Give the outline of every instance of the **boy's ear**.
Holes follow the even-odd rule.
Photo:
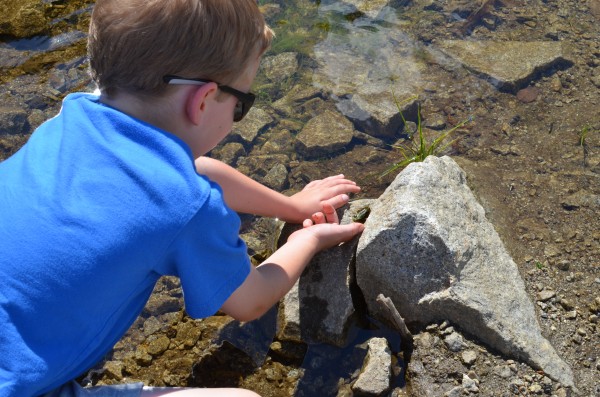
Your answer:
[[[217,92],[218,88],[216,83],[211,82],[197,87],[193,90],[191,90],[187,98],[186,107],[186,113],[189,121],[195,125],[198,125],[201,121],[205,113],[207,104],[207,100],[212,98]]]

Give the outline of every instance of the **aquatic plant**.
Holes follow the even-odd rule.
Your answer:
[[[450,129],[443,132],[431,142],[428,142],[423,132],[423,127],[421,117],[421,112],[420,105],[418,105],[417,114],[417,130],[413,133],[408,133],[408,139],[403,143],[391,146],[400,152],[402,159],[384,171],[380,176],[380,178],[397,170],[402,169],[411,163],[424,161],[429,155],[436,155],[442,152],[448,147],[457,141],[459,138],[448,141],[447,140],[454,132],[469,122],[473,120],[472,116],[462,121]],[[393,100],[406,127],[407,123],[400,106],[419,97],[413,96],[402,102],[401,103],[392,91]]]
[[[581,146],[583,151],[583,166],[585,167],[587,164],[588,148],[587,143],[586,141],[589,130],[589,126],[585,125],[582,129],[578,134],[578,138],[579,146]]]

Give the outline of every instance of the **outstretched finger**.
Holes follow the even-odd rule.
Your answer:
[[[330,205],[334,208],[339,208],[346,204],[349,200],[349,196],[348,195],[344,193],[345,194],[340,194],[333,197],[329,199],[324,201],[324,203],[326,203]]]
[[[327,202],[323,202],[322,204],[323,210],[324,215],[328,223],[332,223],[339,224],[339,219],[337,213],[335,209],[332,205]]]
[[[314,224],[321,224],[326,222],[326,217],[324,213],[322,212],[318,212],[314,214],[311,217]]]

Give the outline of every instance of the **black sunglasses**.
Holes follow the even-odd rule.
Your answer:
[[[237,102],[234,111],[234,116],[233,121],[237,122],[241,121],[252,107],[256,98],[255,94],[251,93],[245,93],[228,86],[227,86],[215,82],[220,90],[236,97],[238,101]],[[178,85],[192,84],[190,85],[201,85],[214,82],[210,80],[200,79],[190,79],[172,75],[165,75],[162,80],[167,84]]]

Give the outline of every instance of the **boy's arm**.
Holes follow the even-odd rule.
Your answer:
[[[220,185],[223,191],[225,201],[229,207],[238,212],[247,213],[263,216],[274,217],[290,222],[300,222],[309,217],[314,213],[321,210],[323,200],[331,205],[337,209],[348,201],[348,193],[355,193],[360,191],[359,187],[352,181],[346,179],[341,175],[327,178],[309,183],[303,190],[289,197],[273,190],[251,179],[223,162],[206,157],[200,157],[195,161],[197,173],[205,175]]]
[[[263,315],[290,290],[314,255],[323,249],[334,246],[353,237],[364,229],[364,224],[356,223],[344,225],[337,224],[337,217],[332,223],[321,223],[303,228],[290,236],[287,243],[281,247],[263,263],[255,268],[253,267],[249,275],[244,282],[227,300],[220,309],[225,313],[241,321],[251,321]],[[330,222],[333,216],[320,214],[312,219],[320,219],[316,222],[325,222],[325,215]],[[336,214],[333,207],[325,205],[330,213]]]

